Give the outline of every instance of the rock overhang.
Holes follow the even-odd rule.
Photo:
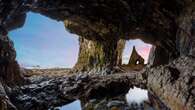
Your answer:
[[[18,0],[16,1],[11,0],[7,1],[4,1],[0,4],[7,7],[2,7],[1,15],[2,14],[1,19],[8,19],[4,21],[7,28],[12,27],[11,29],[22,26],[22,21],[24,24],[25,12],[31,11],[39,13],[49,17],[53,19],[63,21],[65,20],[72,23],[66,26],[73,32],[84,37],[88,37],[89,38],[98,33],[103,31],[103,36],[106,32],[109,33],[115,33],[113,37],[131,38],[132,35],[147,33],[151,35],[158,37],[158,33],[162,34],[166,37],[171,36],[172,32],[176,33],[171,30],[172,25],[174,25],[174,18],[179,15],[180,11],[178,10],[182,10],[182,5],[186,2],[184,1],[182,2],[178,0],[170,0],[169,2],[161,0],[155,1],[157,0],[138,0],[140,1],[132,0],[92,0],[94,1],[89,0],[85,1],[81,0],[67,1],[60,0],[56,1],[52,0]],[[11,24],[10,21],[16,21],[15,24]],[[90,34],[88,35],[91,31],[92,35]],[[174,4],[174,6],[170,4]],[[102,37],[101,36],[96,37]]]
[[[185,11],[187,7],[194,2],[191,0],[133,0],[84,0],[80,0],[68,1],[60,0],[56,1],[52,0],[2,0],[0,3],[1,6],[0,11],[0,18],[1,26],[4,26],[7,30],[12,30],[23,26],[26,17],[26,13],[30,11],[36,12],[55,20],[63,21],[66,28],[72,33],[74,33],[89,40],[100,42],[108,42],[112,41],[115,42],[121,39],[127,40],[132,39],[140,39],[147,43],[154,45],[161,53],[165,53],[167,58],[165,59],[173,59],[177,58],[182,51],[181,49],[178,49],[178,40],[178,33],[180,26],[180,21],[178,24],[178,19]]]

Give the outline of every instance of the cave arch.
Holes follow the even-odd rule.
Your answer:
[[[161,10],[161,6],[155,5],[157,1],[141,1],[138,3],[135,1],[116,1],[118,0],[104,2],[92,1],[88,2],[78,1],[61,1],[56,2],[50,1],[52,3],[46,3],[46,1],[40,0],[34,1],[16,1],[15,6],[6,2],[1,5],[8,5],[15,8],[5,9],[9,13],[7,13],[2,16],[1,24],[9,30],[16,29],[14,28],[20,27],[24,24],[27,12],[31,11],[39,13],[43,15],[59,21],[64,21],[65,26],[70,32],[75,33],[81,37],[97,42],[103,46],[106,46],[106,43],[112,44],[111,54],[106,56],[109,61],[105,61],[105,65],[116,65],[118,61],[114,62],[111,60],[117,60],[117,52],[113,52],[114,48],[118,48],[116,46],[119,39],[130,39],[139,38],[146,42],[154,44],[157,48],[153,51],[158,50],[166,54],[166,55],[162,57],[167,57],[164,63],[159,62],[156,64],[166,64],[170,60],[174,59],[178,56],[178,52],[176,48],[175,42],[175,38],[176,30],[171,29],[170,27],[176,27],[176,23],[171,19],[173,18],[165,16]],[[168,4],[165,2],[159,1],[165,9],[171,12],[166,14],[169,16],[173,14],[179,14],[173,9],[165,6]],[[173,0],[173,3],[175,3],[175,8],[179,10],[182,6],[182,3],[177,2]],[[148,15],[159,14],[158,20],[155,16],[150,16]],[[140,3],[144,4],[142,7],[138,8]],[[158,11],[162,13],[156,13],[155,10],[160,10]],[[110,59],[109,57],[109,56],[113,55],[114,57]],[[103,3],[106,7],[101,7]],[[115,7],[117,7],[117,10],[113,10]],[[138,13],[133,13],[132,10],[136,12]],[[155,58],[161,58],[160,56]],[[110,8],[112,11],[109,11]],[[106,50],[106,47],[103,49]]]
[[[67,20],[65,24],[71,32],[73,32],[85,38],[101,42],[114,39],[116,47],[116,43],[120,38],[127,39],[132,36],[143,35],[145,39],[150,39],[149,42],[155,43],[156,49],[154,49],[154,53],[163,53],[168,60],[166,60],[166,63],[176,58],[181,55],[188,55],[195,56],[194,23],[195,19],[194,15],[194,6],[195,2],[191,0],[138,0],[90,0],[86,1],[80,0],[73,1],[55,0],[48,0],[50,1],[42,0],[2,0],[0,3],[1,7],[0,8],[0,22],[3,27],[9,30],[17,28],[23,26],[25,20],[26,12],[30,10],[50,17],[54,19],[63,21]],[[184,100],[190,102],[183,102],[183,96],[187,96],[183,93],[178,92],[179,97],[172,94],[168,96],[174,96],[167,99],[163,95],[161,91],[156,91],[157,95],[163,99],[163,102],[166,102],[171,109],[193,109],[194,103],[192,100],[193,95],[192,93],[194,89],[185,89],[190,86],[186,85],[186,88],[174,89],[173,93],[182,90],[190,95]],[[8,38],[3,29],[1,29],[0,36],[0,44],[6,44],[1,47],[6,51],[2,52],[1,51],[1,59],[8,58],[9,63],[11,64],[15,62],[15,68],[19,69],[15,60],[15,53],[11,42]],[[153,81],[146,81],[150,83],[147,85],[154,93],[157,87],[161,88],[162,84],[159,82],[165,82],[170,77],[167,77],[173,71],[169,71],[170,68],[166,68],[162,67],[162,70],[168,71],[166,77],[159,78],[153,78],[156,73],[151,70],[147,77],[152,77]],[[7,74],[9,78],[9,76],[14,75],[15,79],[5,79],[10,81],[14,83],[18,81],[22,81],[20,75],[17,76],[18,72],[14,73],[12,70],[11,74]],[[190,78],[182,76],[179,81],[175,78],[176,82],[186,82],[182,78]],[[191,87],[194,81],[193,77],[189,82]],[[168,87],[176,86],[176,83],[171,83]],[[174,98],[178,103],[176,104],[171,100],[169,100]],[[0,73],[4,74],[5,73],[2,68]],[[163,75],[162,72],[158,72],[159,76]],[[170,91],[165,88],[163,88],[163,91]],[[10,54],[3,54],[4,52]],[[12,66],[8,68],[14,68]],[[185,68],[186,70],[189,68]],[[187,100],[190,98],[191,100]]]

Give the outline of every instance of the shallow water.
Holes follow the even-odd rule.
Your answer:
[[[138,88],[134,87],[133,89],[130,89],[126,96],[126,99],[129,105],[134,102],[139,104],[143,102],[144,101],[148,100],[148,92],[149,91]],[[60,107],[57,107],[57,109],[62,110],[82,110],[81,104],[80,100],[77,100],[69,104],[64,105]],[[155,110],[152,108],[148,108],[148,110]]]
[[[62,110],[81,110],[81,104],[80,100],[77,100],[69,104],[59,107],[57,107],[57,109]]]

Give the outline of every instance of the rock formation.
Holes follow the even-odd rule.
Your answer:
[[[177,17],[178,28],[176,36],[177,38],[177,48],[179,51],[181,55],[189,55],[189,54],[194,56],[195,54],[194,45],[195,47],[195,3],[193,0],[193,2],[188,4],[185,10],[183,10],[183,14],[182,12],[178,18]]]
[[[96,98],[104,97],[106,95],[116,95],[123,93],[127,89],[119,82],[128,82],[127,87],[135,85],[142,85],[147,88],[152,95],[157,96],[157,98],[169,108],[173,110],[194,110],[195,101],[194,100],[194,78],[195,34],[195,4],[194,0],[65,0],[0,0],[0,24],[2,28],[0,30],[0,77],[2,84],[1,92],[5,90],[10,98],[18,108],[25,107],[33,108],[36,103],[45,106],[38,106],[41,110],[60,103],[65,102],[61,100],[61,92],[65,96],[74,96],[77,98],[79,93],[84,99],[94,98],[91,96],[96,96]],[[117,76],[118,80],[113,78],[109,79],[109,76],[95,77],[93,82],[92,77],[82,80],[90,80],[90,82],[84,83],[88,88],[84,88],[84,90],[77,91],[78,87],[83,88],[83,84],[79,85],[74,78],[70,77],[70,81],[63,80],[59,82],[54,79],[45,85],[45,83],[35,82],[32,88],[30,84],[25,87],[17,89],[17,86],[12,87],[13,85],[23,81],[23,78],[20,73],[18,64],[15,59],[16,54],[14,49],[13,44],[7,36],[7,32],[3,29],[12,30],[21,27],[25,21],[26,13],[29,11],[37,12],[56,20],[64,21],[65,27],[71,32],[80,35],[80,50],[78,64],[74,67],[81,70],[87,70],[91,68],[95,69],[104,65],[105,68],[111,69],[120,64],[121,54],[123,46],[119,44],[119,39],[123,39],[126,40],[138,38],[155,46],[150,56],[149,61],[154,67],[147,68],[145,72],[139,74],[135,77],[125,79],[126,76],[121,78]],[[5,99],[1,100],[1,104],[6,110],[6,105],[9,105]],[[45,93],[51,90],[52,91],[46,99],[42,100],[41,97],[46,97]],[[110,90],[110,88],[120,89],[116,93]],[[60,95],[56,96],[56,87],[60,91]],[[54,103],[51,103],[54,99],[59,100]],[[48,105],[43,103],[51,101]],[[12,90],[7,89],[10,85]],[[20,101],[23,105],[18,104]],[[29,106],[27,102],[31,102]],[[20,97],[15,99],[15,96]],[[61,85],[59,87],[55,85]],[[13,94],[18,92],[18,94]],[[4,91],[4,96],[6,96]]]
[[[113,40],[108,41],[104,41],[100,42],[91,40],[88,40],[84,38],[80,37],[79,40],[80,44],[79,55],[78,61],[74,68],[78,71],[88,71],[94,68],[100,68],[100,69],[105,67],[112,68],[112,67],[117,65],[121,65],[122,59],[122,54],[125,43],[124,40],[120,40],[112,41]]]
[[[166,65],[157,67],[147,68],[145,70],[138,73],[124,74],[119,73],[115,74],[107,75],[96,75],[98,74],[90,75],[83,74],[79,75],[72,75],[64,77],[42,78],[31,78],[31,84],[20,87],[19,89],[15,88],[15,91],[10,94],[11,99],[16,106],[21,110],[26,109],[47,109],[53,106],[60,106],[67,103],[71,102],[76,99],[80,99],[83,104],[93,99],[99,100],[100,102],[106,98],[111,99],[112,97],[125,96],[129,89],[133,87],[134,85],[142,88],[146,88],[149,90],[150,96],[155,103],[153,103],[157,110],[193,110],[195,102],[194,100],[195,96],[194,87],[195,87],[194,82],[195,81],[194,76],[195,59],[191,57],[181,57]],[[157,103],[157,105],[154,104]]]
[[[171,59],[169,55],[168,51],[166,51],[166,49],[159,46],[152,46],[152,49],[151,47],[148,60],[148,64],[151,66],[158,66],[163,64],[167,64]]]
[[[13,46],[13,42],[8,38],[6,30],[2,29],[1,28],[0,35],[0,74],[1,72],[0,76],[2,80],[3,78],[3,82],[4,81],[8,84],[14,85],[23,82],[23,78],[20,72],[20,69],[18,64],[16,60],[15,61],[16,55],[16,54],[15,50]]]
[[[132,55],[131,53],[130,59],[128,65],[133,65],[144,64],[144,60],[137,52],[135,48],[135,46],[133,46]]]
[[[133,49],[131,54],[130,57],[129,61],[127,65],[122,65],[122,68],[126,71],[130,71],[134,70],[138,71],[144,68],[145,64],[144,63],[144,59],[140,56],[136,50],[135,46],[133,46]]]
[[[146,73],[144,77],[146,78],[148,90],[151,91],[153,91],[153,95],[158,96],[159,99],[168,107],[172,110],[193,110],[194,108],[195,102],[194,98],[195,98],[194,86],[195,88],[194,80],[195,82],[194,75],[195,60],[194,57],[182,57],[178,59],[177,59],[174,61],[169,63],[168,65],[155,67],[153,68],[149,68]]]

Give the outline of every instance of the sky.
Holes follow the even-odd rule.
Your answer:
[[[12,39],[14,43],[14,47],[16,48],[17,56],[17,60],[21,66],[26,67],[30,67],[38,65],[42,68],[64,67],[69,68],[73,67],[77,60],[77,59],[79,48],[78,36],[75,35],[68,32],[65,28],[63,22],[59,22],[51,19],[47,17],[34,13],[30,12],[27,14],[27,18],[25,23],[23,27],[10,32],[9,35],[11,39]]]
[[[63,22],[61,22],[54,20],[42,15],[35,13],[29,12],[26,19],[25,23],[23,27],[12,31],[9,34],[10,38],[13,40],[15,49],[16,49],[17,55],[17,60],[22,67],[28,68],[35,67],[38,65],[42,68],[54,68],[56,67],[71,68],[76,64],[78,56],[79,49],[79,45],[78,36],[69,32],[64,26]],[[126,44],[123,54],[123,62],[124,64],[128,62],[132,49],[132,48],[135,44],[137,50],[140,55],[144,57],[145,60],[147,60],[151,45],[147,44],[146,44],[140,40],[129,40]]]

